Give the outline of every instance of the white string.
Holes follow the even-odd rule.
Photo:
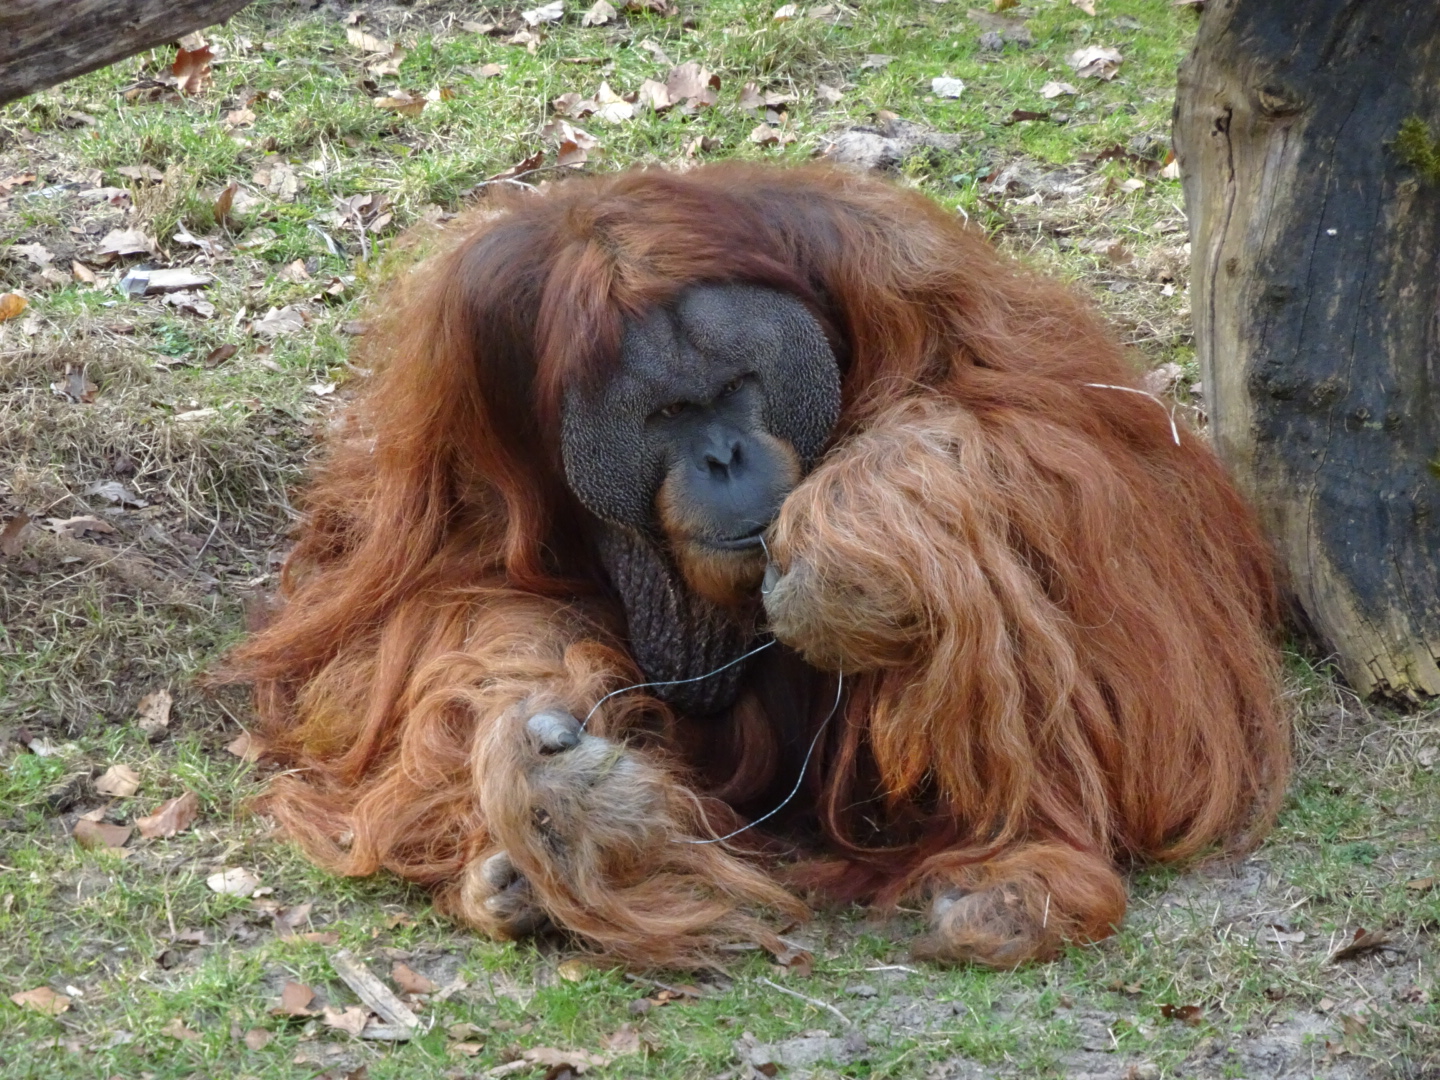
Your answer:
[[[1176,445],[1181,445],[1180,437],[1174,415],[1173,407],[1166,406],[1164,402],[1157,396],[1147,391],[1135,388],[1109,384],[1091,383],[1084,383],[1083,386],[1095,388],[1102,388],[1137,394],[1149,398],[1166,411],[1170,426],[1172,436]]]
[[[843,689],[843,673],[837,673],[837,696],[831,710],[814,735],[801,766],[800,772],[793,789],[784,799],[767,813],[743,826],[723,836],[706,839],[682,839],[677,842],[697,845],[721,842],[732,838],[762,823],[775,815],[793,800],[801,788],[812,756],[819,739],[838,710]]]
[[[649,682],[622,687],[605,695],[599,699],[581,722],[580,729],[584,730],[589,721],[604,702],[617,695],[628,691],[648,688],[680,685],[700,681],[718,674],[775,644],[777,640],[773,638],[756,648],[710,672],[694,677],[677,680]]]

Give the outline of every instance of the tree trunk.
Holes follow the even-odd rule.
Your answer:
[[[1411,699],[1440,694],[1440,144],[1440,4],[1433,0],[1209,0],[1193,52],[1181,66],[1175,128],[1192,240],[1192,309],[1206,401],[1216,448],[1256,503],[1285,568],[1300,618],[1358,691]]]
[[[0,105],[158,45],[171,42],[192,31],[219,23],[244,6],[249,0],[7,0],[0,0]]]

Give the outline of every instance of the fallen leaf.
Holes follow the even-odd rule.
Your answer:
[[[136,819],[135,824],[143,837],[150,839],[169,838],[189,827],[198,815],[199,802],[197,794],[187,791],[182,795],[164,802],[153,814]]]
[[[521,16],[527,25],[534,27],[544,23],[560,21],[564,15],[564,5],[563,0],[554,0],[554,2],[521,12]]]
[[[123,764],[114,764],[96,780],[95,787],[98,794],[119,798],[129,797],[137,792],[140,785],[139,775],[130,766]]]
[[[600,26],[610,22],[617,18],[618,12],[607,0],[596,0],[596,2],[583,16],[581,22],[582,27]]]
[[[78,261],[72,259],[71,266],[71,273],[72,277],[77,283],[93,285],[97,283],[98,279],[95,273]]]
[[[657,113],[662,113],[672,107],[675,103],[665,84],[647,78],[642,83],[637,93],[637,105],[648,106]]]
[[[158,183],[164,180],[165,174],[160,170],[148,164],[143,163],[138,165],[116,167],[115,171],[119,175],[135,180],[152,183]]]
[[[306,1017],[316,1015],[308,1008],[314,998],[314,992],[309,986],[292,981],[287,981],[282,990],[278,1007],[270,1011],[274,1014],[301,1017]]]
[[[286,202],[294,201],[304,184],[303,180],[289,163],[276,161],[256,170],[252,175],[253,182],[268,193],[276,196]]]
[[[965,89],[965,84],[961,79],[946,76],[932,78],[931,83],[932,92],[941,97],[953,99],[959,98]]]
[[[201,92],[209,86],[212,80],[211,63],[214,54],[208,45],[202,45],[196,49],[179,48],[171,69],[175,87],[183,94],[193,95]]]
[[[246,897],[252,896],[261,884],[260,879],[251,871],[242,867],[226,868],[210,875],[206,879],[206,885],[213,891],[222,895],[228,895]]]
[[[212,205],[212,213],[218,223],[222,225],[228,225],[229,223],[236,194],[240,188],[237,181],[231,181],[217,196]]]
[[[749,141],[758,145],[784,145],[796,141],[797,137],[793,132],[762,123],[752,130],[748,137]]]
[[[1008,125],[1024,122],[1049,120],[1050,116],[1049,111],[1037,111],[1014,109],[1004,123]]]
[[[1263,929],[1261,935],[1262,940],[1279,944],[1296,944],[1303,943],[1307,936],[1304,931],[1290,931],[1277,924],[1273,924]]]
[[[1203,1009],[1196,1005],[1177,1006],[1170,1004],[1160,1004],[1159,1009],[1161,1015],[1168,1019],[1179,1020],[1190,1026],[1197,1026],[1203,1023],[1204,1017]]]
[[[1090,16],[1095,16],[1096,12],[1094,0],[1070,0],[1071,4]]]
[[[16,187],[28,185],[38,179],[36,173],[23,173],[19,174],[13,174],[0,180],[0,195],[9,195]]]
[[[98,392],[98,386],[86,377],[84,364],[78,365],[67,363],[63,378],[50,384],[51,391],[58,396],[67,398],[74,403],[93,403]]]
[[[454,89],[449,87],[435,86],[424,95],[426,101],[432,103],[454,100],[458,95]]]
[[[24,312],[28,305],[28,301],[22,294],[12,293],[0,294],[0,321],[6,321],[14,318]]]
[[[1428,891],[1440,883],[1440,877],[1431,876],[1423,878],[1413,879],[1406,883],[1406,889],[1419,893]]]
[[[19,557],[23,549],[24,534],[31,521],[28,515],[22,513],[18,513],[9,520],[0,531],[0,553],[9,558]]]
[[[1358,927],[1351,941],[1335,950],[1329,958],[1329,963],[1336,963],[1357,957],[1366,953],[1390,946],[1392,938],[1381,932],[1370,932]]]
[[[201,318],[212,318],[217,310],[214,304],[188,291],[179,291],[168,294],[164,301],[166,305]]]
[[[1178,159],[1173,159],[1159,170],[1158,176],[1163,179],[1170,180],[1178,180],[1181,178],[1180,165]]]
[[[98,496],[108,502],[118,505],[141,509],[149,505],[147,501],[137,496],[118,481],[98,481],[88,485],[84,490],[84,494]]]
[[[397,961],[392,965],[391,977],[402,992],[409,994],[427,994],[434,993],[438,988],[434,982],[422,974],[418,973],[402,962]]]
[[[408,54],[407,50],[398,45],[393,45],[389,50],[366,65],[366,71],[371,75],[377,77],[391,77],[398,76],[402,65]]]
[[[168,690],[163,688],[142,697],[137,706],[138,726],[147,735],[154,735],[168,727],[173,700]]]
[[[643,1048],[637,1031],[633,1025],[627,1022],[623,1024],[612,1034],[601,1039],[601,1045],[611,1054],[617,1056],[638,1053]]]
[[[1088,78],[1097,78],[1108,81],[1115,77],[1123,60],[1121,53],[1112,47],[1089,46],[1074,50],[1067,59],[1067,63],[1076,70],[1078,76]]]
[[[773,21],[787,21],[796,18],[799,13],[799,7],[795,4],[785,4],[775,10],[772,16]]]
[[[1079,90],[1069,83],[1056,81],[1049,81],[1042,86],[1040,92],[1041,97],[1049,100],[1062,95],[1079,95]]]
[[[322,1021],[327,1026],[347,1033],[354,1037],[358,1037],[365,1027],[369,1014],[363,1007],[356,1005],[340,1009],[326,1006],[322,1011]]]
[[[449,1053],[470,1057],[478,1056],[484,1049],[485,1044],[481,1042],[467,1041],[453,1041],[446,1046]]]
[[[155,240],[138,229],[113,229],[103,237],[97,250],[98,255],[115,257],[146,254],[155,254],[158,250]]]
[[[711,73],[696,61],[690,61],[670,69],[665,81],[665,88],[673,101],[683,101],[691,108],[713,106],[718,100],[718,90],[721,84],[719,77]]]
[[[40,243],[13,244],[11,250],[22,255],[35,266],[42,268],[47,267],[54,259],[54,253]]]
[[[306,328],[307,322],[301,310],[293,306],[287,306],[281,309],[270,308],[264,316],[250,325],[253,332],[262,336],[272,338],[300,332]]]
[[[475,73],[479,78],[484,79],[497,77],[503,73],[506,69],[505,65],[494,63],[488,63],[479,68]]]
[[[58,993],[44,986],[10,995],[10,1000],[18,1006],[50,1016],[56,1016],[70,1009],[72,998],[66,995]]]
[[[104,850],[117,851],[123,848],[133,831],[130,827],[89,820],[83,817],[76,821],[72,834],[78,845],[87,850]]]
[[[225,748],[228,752],[246,761],[251,762],[258,760],[264,754],[264,747],[260,740],[247,731],[243,731]]]
[[[570,92],[557,96],[551,103],[552,112],[558,116],[576,119],[581,119],[594,113],[598,107],[596,102],[575,92]]]
[[[591,1053],[583,1050],[564,1050],[548,1047],[536,1047],[524,1051],[522,1057],[524,1061],[549,1067],[553,1072],[549,1075],[558,1076],[557,1069],[567,1067],[576,1074],[582,1074],[590,1068],[600,1068],[610,1063],[610,1057]]]
[[[812,977],[814,960],[813,954],[808,950],[796,947],[790,947],[775,956],[776,963],[786,970],[787,974],[802,978]]]
[[[397,112],[407,116],[418,116],[423,110],[426,104],[424,97],[414,95],[402,90],[396,90],[391,94],[373,99],[372,103],[375,107]]]
[[[346,32],[347,43],[365,52],[372,53],[387,53],[391,48],[391,43],[351,26]]]
[[[865,58],[860,65],[860,70],[878,70],[884,68],[893,61],[894,57],[886,54],[867,54]]]
[[[512,179],[533,171],[543,164],[546,152],[542,149],[537,151],[508,168],[486,178],[489,181]]]
[[[269,1043],[272,1037],[270,1032],[263,1028],[253,1028],[246,1031],[243,1036],[243,1041],[249,1050],[256,1051],[264,1049]]]
[[[816,97],[827,104],[837,104],[842,100],[843,96],[842,91],[838,88],[822,83],[816,85]]]

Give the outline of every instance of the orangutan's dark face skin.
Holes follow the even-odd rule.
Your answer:
[[[818,323],[798,300],[765,288],[731,284],[692,287],[672,305],[626,327],[619,370],[601,386],[570,393],[564,406],[563,449],[567,479],[579,500],[604,521],[656,539],[668,552],[692,590],[715,603],[732,604],[756,590],[765,565],[761,538],[785,498],[824,449],[839,413],[839,366]]]

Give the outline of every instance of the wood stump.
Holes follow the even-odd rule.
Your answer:
[[[158,45],[173,42],[188,33],[219,23],[247,4],[249,0],[9,0],[0,4],[0,105]]]
[[[1194,49],[1181,67],[1175,129],[1192,241],[1191,299],[1206,404],[1217,449],[1257,505],[1284,566],[1299,620],[1360,692],[1412,700],[1440,694],[1440,145],[1416,133],[1440,134],[1440,3],[1431,0],[1209,0]]]

